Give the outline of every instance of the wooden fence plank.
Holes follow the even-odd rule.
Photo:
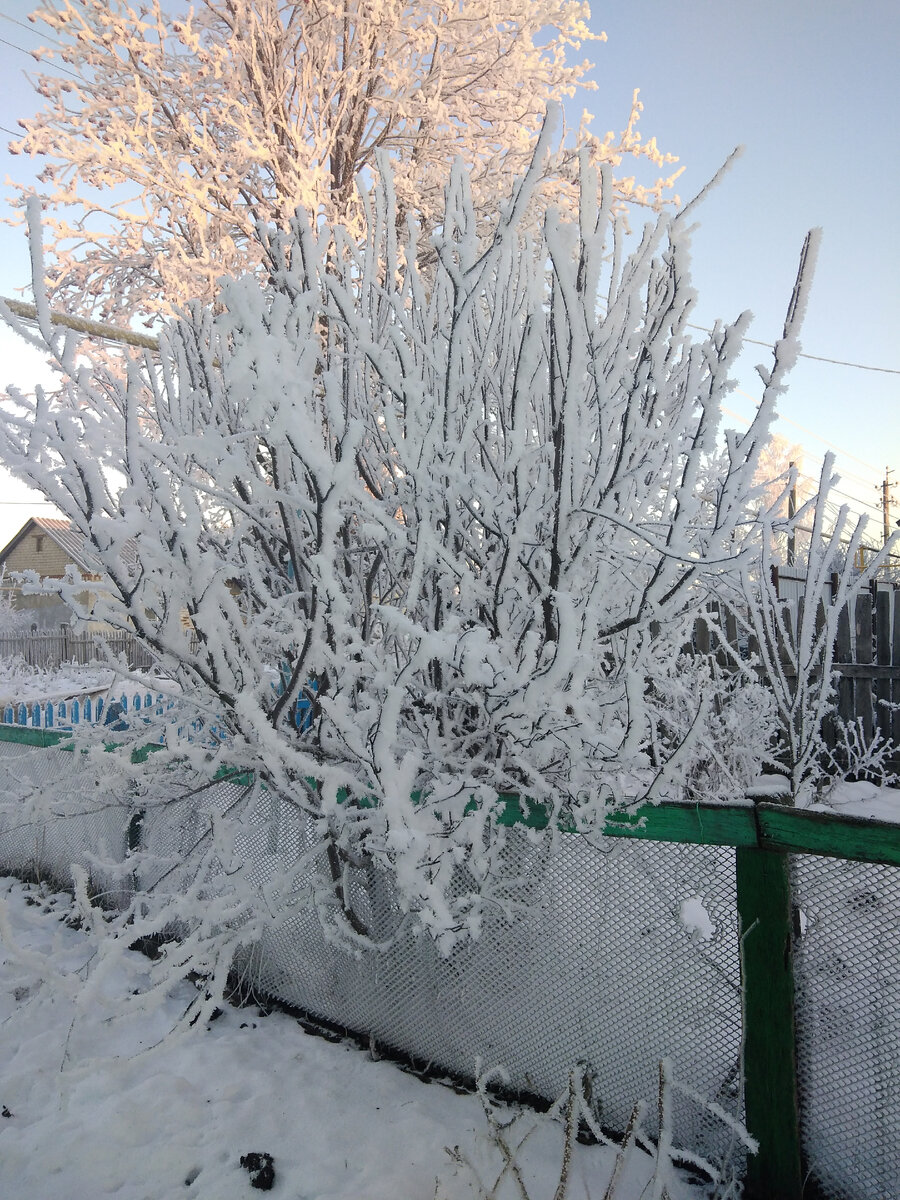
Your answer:
[[[775,804],[761,803],[757,807],[760,846],[785,853],[803,853],[900,866],[900,823],[885,822],[842,814],[785,808]]]
[[[781,853],[811,854],[900,866],[900,824],[830,812],[797,809],[780,804],[762,801],[755,803],[720,805],[711,804],[667,803],[646,807],[633,813],[612,813],[601,830],[604,836],[707,845],[723,845],[753,847]],[[497,822],[508,826],[521,823],[533,828],[544,829],[548,823],[547,809],[542,806],[523,804],[517,796],[505,794]],[[559,824],[560,832],[577,833],[570,819],[562,818]]]
[[[871,594],[863,593],[857,596],[855,605],[856,645],[855,661],[860,664],[873,664],[873,608]],[[854,717],[862,722],[862,728],[867,742],[871,739],[874,731],[873,694],[872,677],[860,676],[855,680]]]
[[[719,805],[684,805],[667,803],[645,808],[634,814],[612,814],[606,821],[603,831],[608,836],[679,842],[703,845],[757,846],[757,831],[753,806]]]
[[[63,740],[72,736],[67,732],[58,732],[48,729],[34,728],[12,725],[0,725],[0,742],[13,742],[21,744],[44,747],[55,747]]]
[[[752,803],[738,805],[692,804],[665,803],[646,807],[633,813],[621,812],[610,814],[601,832],[609,836],[706,845],[757,845],[757,830]],[[536,829],[546,829],[550,821],[547,806],[524,802],[515,794],[503,794],[497,816],[498,824],[509,826],[520,824]],[[576,833],[577,829],[571,818],[564,814],[559,821],[560,832]]]
[[[881,589],[875,595],[875,655],[879,668],[891,670],[891,594]],[[880,674],[874,682],[875,711],[874,715],[876,727],[887,742],[891,736],[891,714],[889,706],[891,698],[891,679]]]
[[[702,617],[698,617],[694,626],[694,652],[701,657],[710,654],[711,640],[709,627],[706,620]]]
[[[884,680],[891,681],[900,677],[900,672],[897,667],[873,663],[869,664],[835,662],[832,667],[836,672],[850,680]]]
[[[837,661],[844,663],[851,663],[853,656],[851,638],[849,606],[844,604],[838,618],[834,655]],[[837,713],[838,721],[845,724],[853,720],[853,682],[849,677],[845,676],[839,680]]]

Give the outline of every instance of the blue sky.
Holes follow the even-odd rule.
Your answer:
[[[825,233],[803,337],[806,353],[900,371],[900,252],[898,131],[900,127],[900,7],[895,0],[871,0],[865,6],[842,0],[754,0],[750,3],[692,0],[677,5],[656,0],[631,0],[626,4],[595,8],[594,27],[606,30],[609,41],[595,50],[597,91],[585,104],[604,125],[614,126],[634,86],[641,89],[644,128],[687,167],[678,185],[683,198],[694,195],[738,143],[745,146],[744,155],[700,208],[694,244],[694,285],[699,289],[698,324],[750,309],[756,317],[749,336],[771,343],[780,334],[805,232],[820,225]],[[900,374],[882,374],[802,360],[791,377],[777,432],[809,448],[804,468],[812,474],[829,442],[840,449],[838,464],[848,493],[875,504],[886,465],[900,471]],[[753,365],[766,360],[764,348],[746,349],[738,386],[755,397],[760,393]],[[737,393],[728,407],[746,417],[752,410],[751,398]]]
[[[575,121],[582,105],[596,115],[594,130],[619,129],[627,118],[632,89],[640,87],[644,110],[641,128],[687,167],[677,187],[684,199],[698,191],[739,142],[745,153],[700,209],[694,243],[694,283],[699,291],[698,325],[750,309],[756,317],[749,336],[770,343],[780,334],[805,231],[821,225],[825,235],[802,341],[807,353],[895,371],[889,374],[802,360],[792,375],[776,432],[805,447],[804,470],[813,476],[829,443],[836,449],[843,490],[859,509],[865,502],[879,529],[880,484],[887,466],[900,474],[900,216],[900,159],[896,153],[900,120],[900,5],[894,0],[752,0],[752,4],[706,0],[629,0],[614,6],[594,5],[592,28],[606,31],[609,41],[586,46],[599,91],[582,93],[569,109]],[[23,74],[37,64],[14,46],[32,48],[41,42],[37,30],[13,23],[27,20],[32,0],[3,0],[0,20],[0,66],[4,83],[0,126],[14,130],[17,118],[33,112],[37,101]],[[29,278],[23,231],[0,226],[0,294],[10,295]],[[747,346],[726,420],[739,427],[761,392],[753,364],[770,361],[763,347]],[[30,383],[34,372],[8,336],[0,337],[1,382]],[[0,176],[25,182],[37,164],[7,154],[8,135],[0,133]],[[28,511],[0,503],[0,540]],[[0,501],[20,498],[10,486],[0,482]],[[893,519],[900,519],[900,486],[896,486]]]

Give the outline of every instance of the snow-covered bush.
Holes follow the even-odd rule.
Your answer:
[[[802,599],[790,601],[780,597],[772,569],[778,567],[777,545],[790,530],[790,523],[777,515],[779,502],[757,513],[761,535],[758,562],[744,562],[734,573],[722,579],[718,589],[745,642],[752,641],[754,656],[743,661],[732,651],[728,668],[732,676],[762,677],[774,719],[770,762],[787,776],[793,805],[804,806],[814,801],[822,787],[839,775],[863,773],[886,783],[890,775],[885,762],[894,749],[878,735],[868,741],[858,723],[841,724],[836,714],[837,677],[833,669],[836,638],[841,614],[860,592],[866,589],[889,558],[896,536],[860,572],[854,565],[866,525],[866,517],[852,517],[846,504],[830,519],[831,496],[839,478],[833,474],[833,454],[825,457],[817,492],[803,503],[794,520],[807,531],[805,548],[792,569],[802,577]],[[826,721],[834,721],[838,750],[827,748],[823,735]],[[789,491],[795,479],[789,474],[782,497]]]
[[[363,198],[368,217],[363,244],[298,214],[289,237],[261,231],[271,279],[224,280],[215,310],[196,307],[165,329],[160,352],[131,362],[126,381],[76,364],[74,339],[52,329],[46,304],[39,304],[42,338],[69,377],[63,398],[20,396],[1,426],[3,459],[58,506],[86,538],[109,581],[93,616],[136,631],[195,708],[190,740],[182,707],[164,730],[166,747],[135,771],[124,752],[151,735],[145,727],[122,734],[123,754],[104,757],[150,797],[160,775],[170,796],[174,765],[197,787],[221,770],[249,771],[302,817],[312,816],[338,926],[364,937],[345,883],[353,864],[388,865],[414,918],[449,946],[479,925],[503,849],[503,831],[493,819],[501,793],[517,792],[590,830],[610,808],[683,793],[686,780],[702,796],[733,795],[764,755],[772,730],[756,679],[728,676],[688,649],[694,620],[726,577],[756,560],[761,530],[747,515],[747,499],[774,404],[793,357],[814,248],[809,246],[758,414],[747,433],[719,436],[720,408],[749,314],[693,343],[686,328],[694,298],[687,278],[691,207],[648,226],[630,254],[612,212],[613,182],[585,164],[578,222],[547,210],[539,237],[518,228],[540,175],[544,138],[532,168],[498,209],[488,242],[478,237],[466,174],[453,168],[433,264],[423,274],[413,221],[402,244],[389,182]],[[242,879],[234,841],[241,805],[211,825],[208,867]],[[77,605],[78,579],[60,588]]]
[[[23,634],[28,630],[30,625],[29,614],[16,606],[13,596],[11,583],[4,567],[0,572],[0,636],[13,636]]]

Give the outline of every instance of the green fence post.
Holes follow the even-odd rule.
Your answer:
[[[736,848],[737,900],[741,931],[741,960],[746,1126],[759,1143],[759,1153],[749,1156],[744,1200],[801,1200],[802,1186],[797,1093],[794,998],[791,934],[791,901],[787,857],[777,852],[742,846]]]

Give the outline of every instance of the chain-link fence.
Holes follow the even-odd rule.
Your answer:
[[[91,871],[97,891],[105,894],[112,906],[123,900],[121,872],[104,868],[104,864],[119,864],[125,860],[127,845],[127,824],[120,797],[104,790],[97,775],[69,751],[0,740],[0,870],[39,878],[48,877],[71,886],[71,867],[74,862]]]
[[[792,879],[796,918],[794,954],[798,1017],[798,1072],[803,1140],[809,1170],[828,1200],[891,1200],[900,1195],[900,904],[900,868],[864,862],[850,862],[816,856],[794,857]]]
[[[241,853],[253,884],[288,897],[261,941],[239,964],[259,989],[324,1021],[353,1031],[433,1068],[472,1078],[477,1063],[505,1066],[512,1088],[552,1099],[565,1090],[571,1066],[582,1062],[596,1113],[604,1127],[621,1131],[637,1098],[655,1099],[659,1058],[671,1057],[677,1077],[736,1117],[742,1114],[742,998],[734,851],[729,847],[560,835],[552,854],[522,826],[507,830],[503,888],[480,936],[443,957],[400,908],[387,875],[370,867],[352,871],[348,896],[359,921],[382,947],[349,953],[322,930],[324,865],[312,854],[317,832],[290,808],[259,789],[243,822]],[[900,1117],[894,1100],[900,1078],[900,868],[798,855],[793,860],[799,1085],[803,1144],[810,1180],[834,1200],[889,1200],[900,1178]],[[96,873],[100,860],[124,861],[133,812],[112,796],[100,795],[89,769],[74,771],[72,754],[0,741],[0,792],[22,791],[24,780],[41,801],[25,823],[7,805],[0,815],[0,869],[67,875],[74,859]],[[172,797],[148,808],[141,829],[142,852],[128,878],[143,891],[190,869],[191,856],[205,836],[210,808],[223,812],[247,794],[244,784],[221,781],[197,799]],[[675,1140],[739,1174],[742,1160],[726,1127],[682,1096],[675,1110]],[[52,798],[59,787],[76,789],[83,816],[56,818]],[[112,896],[124,876],[113,870],[105,885]]]

